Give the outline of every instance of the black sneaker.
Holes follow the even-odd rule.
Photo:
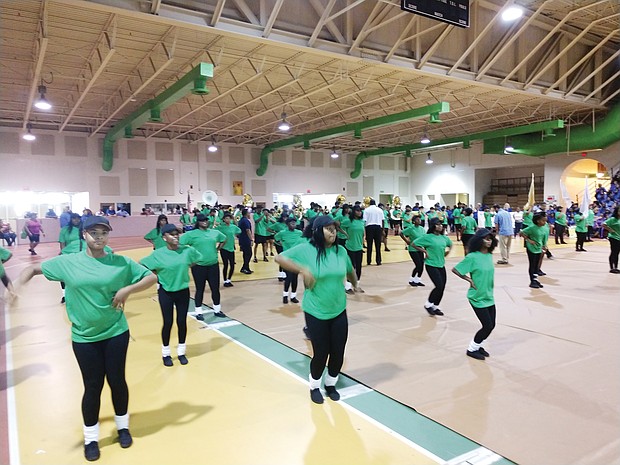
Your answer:
[[[309,340],[311,339],[309,329],[306,327],[304,327],[303,330],[304,335],[307,340]]]
[[[385,252],[389,252],[392,251],[388,248],[385,248],[384,250]]]
[[[285,279],[286,278],[280,277],[277,278],[279,282],[283,282]]]
[[[59,303],[64,304],[65,302],[65,297],[64,295],[61,299],[61,302]]]
[[[132,445],[133,441],[132,437],[129,431],[129,429],[125,428],[123,429],[118,430],[118,435],[120,446],[123,448],[128,448]]]
[[[287,296],[283,296],[282,301],[283,304],[288,304],[288,298]]]
[[[409,285],[413,287],[417,287],[418,285],[417,283],[413,282],[409,282]]]
[[[609,271],[611,272],[610,273],[616,274],[620,274],[620,270],[618,269],[613,269]]]
[[[249,270],[245,269],[241,269],[240,272],[244,274],[250,274],[253,273]]]
[[[87,461],[95,461],[99,459],[100,457],[100,452],[99,448],[98,443],[97,441],[92,441],[84,446],[84,455]]]
[[[321,404],[325,401],[320,391],[321,390],[317,388],[315,389],[310,390],[310,396],[312,401],[317,404]]]
[[[478,351],[473,351],[473,352],[468,350],[466,353],[466,355],[475,359],[480,360],[485,360],[485,356]]]
[[[256,257],[253,259],[254,264],[255,263],[258,263],[258,261]]]
[[[531,288],[537,289],[542,288],[542,285],[536,281],[532,281],[529,286]]]
[[[541,270],[538,270],[537,274],[539,275],[537,276],[546,276],[547,274]]]
[[[225,318],[227,316],[221,311],[217,311],[219,312],[214,312],[214,316],[217,317],[221,318]]]
[[[202,314],[197,314],[196,317],[196,319],[200,321],[204,321],[204,315]]]
[[[223,286],[226,287],[233,287],[233,284],[229,282],[224,282]]]
[[[274,254],[273,251],[272,253],[271,251],[270,256],[272,256],[273,258]]]
[[[432,306],[430,307],[424,306],[424,308],[428,313],[431,316],[436,316],[434,308]]]
[[[437,307],[433,307],[434,314],[439,316],[443,316],[445,314]]]
[[[485,357],[489,357],[491,355],[482,347],[480,347],[477,351]]]
[[[173,366],[173,361],[171,357],[172,356],[163,356],[162,358],[164,366],[169,367]]]
[[[265,262],[269,262],[269,261],[267,257],[264,257],[263,261]]]
[[[416,283],[416,285],[420,287],[424,287],[425,285],[424,283],[420,282]]]
[[[355,293],[353,289],[347,289],[346,288],[345,293],[350,295],[354,295],[354,293]]]
[[[291,303],[295,303],[295,304],[299,303],[299,300],[295,297],[291,298],[290,301]]]
[[[335,387],[336,386],[325,386],[325,391],[329,398],[333,401],[339,401],[340,399],[340,395],[337,391]]]
[[[188,364],[188,360],[186,356],[187,355],[178,355],[178,359],[181,364],[182,365],[186,365]]]
[[[544,287],[538,280],[534,281],[538,284],[539,288],[543,288]]]

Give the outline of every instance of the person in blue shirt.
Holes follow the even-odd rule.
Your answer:
[[[503,264],[505,265],[509,263],[510,248],[514,232],[514,229],[511,216],[508,210],[510,209],[510,206],[507,202],[502,209],[498,204],[494,205],[495,214],[494,221],[499,237],[499,242],[501,259],[497,261],[497,264]]]

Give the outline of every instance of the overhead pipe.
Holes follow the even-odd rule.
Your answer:
[[[541,156],[558,153],[565,153],[571,151],[585,151],[605,148],[620,140],[620,104],[612,108],[606,117],[592,125],[584,125],[557,131],[555,137],[546,137],[539,134],[526,134],[512,138],[510,142],[513,147],[511,153],[532,156]],[[498,138],[485,140],[483,154],[498,154],[503,153],[504,141]]]
[[[501,137],[502,142],[507,137],[511,137],[521,134],[525,134],[543,131],[552,131],[564,126],[563,120],[552,120],[517,127],[501,129],[471,134],[438,140],[434,140],[427,144],[416,143],[390,147],[385,147],[369,151],[360,152],[355,159],[355,168],[350,174],[351,178],[357,178],[360,174],[362,170],[362,163],[364,159],[374,156],[405,152],[407,157],[411,157],[411,151],[420,150],[426,150],[432,147],[440,147],[455,144],[462,143],[464,148],[468,148],[472,140],[482,140]],[[503,154],[504,145],[502,145],[502,152]]]
[[[377,128],[408,121],[428,115],[430,115],[432,122],[440,122],[439,114],[449,112],[449,103],[445,102],[440,102],[431,105],[373,119],[349,124],[327,129],[308,134],[291,137],[266,145],[262,150],[260,156],[260,163],[256,173],[259,176],[263,176],[266,172],[269,161],[269,155],[275,150],[280,148],[303,144],[304,149],[310,148],[310,142],[324,140],[352,133],[355,138],[362,138],[362,130],[373,128]]]
[[[106,135],[103,141],[103,161],[102,166],[105,171],[111,171],[113,164],[114,144],[119,136],[132,137],[132,131],[148,121],[156,122],[161,121],[161,112],[171,105],[190,93],[198,95],[206,95],[210,90],[206,87],[207,79],[213,77],[213,65],[209,63],[201,63],[156,97],[148,101],[139,108],[117,123],[113,127]]]

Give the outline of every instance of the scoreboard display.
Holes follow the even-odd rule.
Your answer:
[[[418,14],[461,27],[469,27],[469,0],[401,0],[401,8],[402,10]]]

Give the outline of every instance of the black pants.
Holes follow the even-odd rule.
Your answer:
[[[415,277],[417,274],[417,277],[421,277],[424,269],[424,256],[421,252],[417,251],[409,251],[409,254],[415,266],[412,272],[411,277]]]
[[[251,244],[246,244],[248,245],[240,245],[240,248],[242,252],[243,258],[243,265],[241,269],[249,271],[250,269],[249,267],[250,261],[252,257],[252,248]]]
[[[176,305],[177,313],[176,321],[178,330],[178,342],[181,344],[185,343],[187,332],[187,317],[190,295],[189,288],[174,292],[169,292],[165,290],[160,286],[158,290],[158,298],[163,319],[163,326],[161,331],[162,343],[163,346],[168,346],[170,342],[171,331],[173,323],[174,307]]]
[[[586,240],[586,232],[576,232],[577,237],[576,246],[576,250],[583,250],[583,245]]]
[[[566,242],[564,240],[564,236],[566,227],[557,223],[555,225],[554,231],[555,243],[557,244]]]
[[[191,268],[196,288],[195,299],[195,307],[201,307],[203,302],[203,296],[207,280],[211,291],[211,295],[214,305],[220,305],[219,274],[219,266],[216,262],[216,264],[204,266],[202,265],[195,265]]]
[[[107,379],[111,391],[113,407],[116,415],[121,416],[126,414],[128,410],[128,388],[125,377],[125,370],[126,358],[129,340],[129,330],[117,336],[97,342],[87,343],[72,342],[73,350],[81,372],[84,386],[84,394],[82,400],[82,413],[85,426],[93,426],[98,422],[100,409],[101,395],[105,379]]]
[[[528,258],[529,265],[528,272],[531,281],[536,281],[536,276],[533,276],[538,274],[538,270],[539,270],[542,253],[536,253],[532,252],[528,249],[526,249]]]
[[[297,289],[298,283],[298,274],[287,271],[285,271],[286,275],[284,283],[284,291],[287,292],[289,291],[289,287],[292,292],[295,293]]]
[[[278,243],[274,243],[276,250],[277,254],[279,255],[283,252],[283,248],[282,246],[277,244]],[[282,272],[283,270],[281,266],[279,266],[279,272]]]
[[[348,255],[352,263],[353,268],[355,271],[358,281],[361,276],[362,264],[363,250],[355,251],[351,251],[347,249]]]
[[[223,265],[223,276],[224,280],[230,280],[234,272],[235,260],[235,256],[234,251],[230,251],[222,249],[220,249],[220,254],[222,259]]]
[[[594,232],[594,229],[592,225],[588,225],[587,227],[586,238],[587,241],[591,241],[592,236]]]
[[[345,348],[348,336],[348,321],[346,311],[345,310],[333,319],[321,320],[307,313],[304,313],[305,317],[306,325],[311,335],[311,341],[313,349],[313,355],[310,364],[310,372],[313,379],[320,379],[327,363],[328,370],[328,374],[333,377],[337,376],[340,372],[344,359]]]
[[[430,265],[426,264],[426,271],[429,276],[435,287],[431,292],[428,299],[432,304],[437,305],[441,302],[444,292],[447,280],[446,272],[445,267],[438,268]]]
[[[0,278],[0,280],[4,285],[7,289],[8,287],[10,282],[8,276],[5,274],[3,274]]]
[[[381,225],[370,225],[365,227],[367,243],[367,264],[370,265],[372,257],[372,251],[374,245],[376,252],[376,263],[377,265],[381,264],[381,245],[383,237],[383,233]]]
[[[481,343],[488,338],[495,326],[496,318],[496,309],[495,304],[489,307],[481,308],[477,308],[472,305],[472,307],[483,327],[475,334],[474,341],[477,345]]]
[[[620,250],[620,240],[615,239],[609,236],[608,238],[610,245],[611,251],[609,257],[609,261],[610,269],[617,269],[618,265]]]
[[[461,236],[461,241],[462,241],[465,253],[467,253],[468,249],[468,243],[473,236],[473,234],[464,234],[464,232]]]

